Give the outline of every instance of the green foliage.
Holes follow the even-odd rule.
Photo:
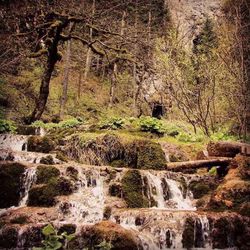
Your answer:
[[[145,132],[149,132],[159,134],[164,134],[166,131],[166,129],[162,121],[156,118],[151,117],[147,116],[144,116],[140,118],[139,122],[140,130]]]
[[[184,142],[200,142],[204,140],[204,135],[200,134],[189,133],[185,132],[180,132],[176,137],[179,141]]]
[[[50,166],[38,166],[36,171],[37,179],[36,183],[39,184],[44,184],[48,183],[51,178],[60,176],[60,172],[56,167]]]
[[[41,127],[48,130],[59,128],[65,129],[70,128],[76,127],[82,124],[83,124],[83,120],[80,118],[72,118],[70,119],[64,120],[58,123],[44,123],[43,121],[39,120],[32,123],[32,126],[37,127]]]
[[[17,128],[12,121],[1,119],[0,120],[0,134],[3,133],[11,133],[15,132]]]
[[[209,171],[209,175],[216,176],[217,174],[217,168],[216,167],[212,167]]]
[[[225,129],[221,129],[223,130],[219,130],[218,132],[213,133],[210,137],[211,140],[214,141],[235,141],[237,140],[236,136],[230,135],[229,131]]]
[[[210,191],[210,189],[209,185],[199,182],[195,181],[194,181],[190,183],[189,187],[192,192],[195,199],[199,199],[203,197],[205,195]]]
[[[69,234],[66,232],[64,232],[60,234],[57,231],[51,224],[49,224],[42,229],[42,233],[45,237],[46,238],[42,241],[43,247],[34,247],[33,250],[49,250],[66,249],[69,242],[73,240],[75,238],[75,234]]]
[[[113,244],[112,246],[111,242],[108,242],[105,240],[103,241],[98,245],[94,247],[98,248],[96,249],[105,250],[111,250],[113,248]]]
[[[125,120],[121,118],[117,117],[111,117],[111,118],[101,121],[99,125],[100,129],[102,129],[115,130],[124,128],[125,124]]]

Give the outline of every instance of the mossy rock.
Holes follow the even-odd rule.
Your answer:
[[[53,157],[51,155],[47,155],[49,156],[43,157],[41,158],[40,163],[43,164],[50,165],[54,165],[55,163]]]
[[[48,153],[53,150],[54,150],[55,146],[55,143],[50,138],[46,136],[42,137],[38,136],[30,136],[28,140],[28,151],[37,152]]]
[[[141,140],[143,141],[137,141],[137,168],[140,169],[154,169],[158,170],[165,169],[166,165],[166,160],[165,155],[162,149],[160,144],[145,140],[146,141]]]
[[[55,197],[59,195],[68,195],[72,193],[73,191],[73,185],[71,181],[63,177],[53,177],[48,180],[47,184],[39,185],[31,188],[29,192],[28,206],[34,206],[49,207],[55,205],[56,201]]]
[[[114,183],[110,185],[109,188],[109,194],[112,196],[121,198],[122,196],[122,187],[120,183]]]
[[[194,247],[195,239],[195,222],[193,218],[187,218],[184,225],[184,230],[182,236],[182,242],[183,248],[190,249]]]
[[[43,184],[48,183],[51,178],[60,176],[60,172],[56,167],[52,166],[38,166],[37,169],[36,173],[37,177],[36,183],[39,184]]]
[[[117,224],[110,221],[103,221],[93,226],[87,226],[86,230],[82,230],[82,231],[74,240],[69,243],[69,249],[83,249],[87,247],[89,249],[101,249],[96,246],[105,241],[112,243],[112,250],[136,250],[140,249],[138,239],[134,235],[132,231],[125,229],[121,226]]]
[[[20,198],[20,191],[22,188],[22,178],[25,170],[25,166],[21,164],[17,163],[6,163],[0,165],[0,181],[1,185],[0,192],[0,208],[5,208],[18,205]]]
[[[207,184],[195,181],[194,181],[189,184],[189,187],[193,194],[193,196],[195,199],[199,199],[203,197],[204,195],[208,194],[211,189],[210,188],[208,184],[207,186]]]
[[[140,172],[137,170],[129,170],[123,177],[121,182],[122,184],[122,188],[124,200],[126,201],[128,207],[131,208],[138,208],[149,207],[149,202],[142,194],[143,189],[142,178]]]
[[[28,205],[29,206],[48,207],[54,206],[56,202],[55,199],[56,194],[57,196],[57,190],[56,190],[52,187],[47,185],[44,185],[40,186],[36,186],[31,188],[29,192]]]
[[[54,188],[57,192],[57,195],[68,195],[72,194],[73,190],[73,185],[71,181],[70,180],[63,177],[58,177],[60,178],[54,178],[50,179],[49,183],[48,184],[49,186],[54,187]]]
[[[67,177],[68,175],[71,179],[76,180],[78,179],[78,170],[71,166],[70,166],[68,167],[67,167],[66,171]]]
[[[123,160],[115,160],[111,162],[110,165],[115,168],[124,168],[128,167],[127,163]]]
[[[104,208],[103,216],[104,220],[109,220],[111,216],[112,212],[112,208],[108,206]]]
[[[19,215],[21,216],[18,216],[10,220],[10,223],[14,224],[18,224],[22,225],[23,224],[27,224],[28,220],[28,216],[24,215]]]
[[[16,228],[14,227],[6,227],[2,229],[0,235],[0,248],[3,249],[16,249],[18,240],[18,232]]]

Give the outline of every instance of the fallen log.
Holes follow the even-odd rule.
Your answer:
[[[207,146],[208,155],[210,156],[221,157],[234,157],[238,154],[240,153],[246,155],[250,154],[250,144],[235,142],[210,142]]]
[[[230,163],[232,160],[232,158],[215,158],[217,159],[201,160],[192,161],[182,162],[175,162],[167,163],[167,170],[178,172],[185,171],[191,169],[206,168],[210,168],[214,166],[216,166],[227,167]]]

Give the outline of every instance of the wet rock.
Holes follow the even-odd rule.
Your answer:
[[[16,227],[11,227],[7,226],[2,229],[0,235],[0,249],[8,249],[15,248],[17,247],[18,237],[18,229],[14,228]]]
[[[0,192],[0,208],[5,208],[18,205],[20,198],[20,192],[22,188],[22,178],[26,167],[23,165],[19,163],[1,163],[0,166],[0,181],[1,185]]]
[[[122,179],[122,185],[123,197],[127,204],[129,208],[138,208],[147,207],[149,206],[149,202],[142,194],[143,187],[141,173],[137,170],[129,170],[124,176]]]
[[[117,250],[138,250],[138,241],[131,231],[125,229],[121,227],[121,226],[109,221],[104,221],[92,226],[90,226],[82,230],[80,235],[72,242],[70,242],[69,247],[72,249],[81,249],[87,246],[87,247],[91,249],[95,247],[104,241],[109,242],[113,245],[112,249]]]
[[[54,165],[55,163],[53,157],[51,155],[47,155],[49,156],[43,157],[41,158],[40,163],[43,164],[50,165]]]
[[[37,169],[36,173],[37,177],[37,181],[36,182],[37,184],[41,184],[48,183],[50,179],[54,177],[58,177],[60,175],[60,171],[55,167],[51,166],[38,166]]]
[[[46,136],[42,137],[38,136],[32,136],[28,138],[28,143],[27,148],[28,146],[28,151],[37,152],[45,153],[49,153],[50,151],[54,150],[55,146],[55,144],[50,138]]]
[[[67,167],[66,171],[67,177],[68,175],[71,179],[76,180],[78,179],[78,170],[71,166],[70,166],[68,167]]]
[[[169,186],[166,180],[163,178],[161,182],[162,187],[163,191],[163,194],[164,200],[169,200],[171,197],[171,191]]]
[[[109,206],[108,206],[104,208],[104,211],[103,216],[104,220],[106,220],[110,219],[112,211],[112,208]]]
[[[193,218],[187,218],[184,225],[184,230],[182,236],[182,242],[183,248],[185,248],[189,249],[194,247],[195,241],[195,222]]]
[[[59,228],[58,233],[59,235],[65,232],[68,234],[74,234],[76,231],[76,225],[72,224],[65,224]]]
[[[109,187],[109,193],[112,197],[113,196],[117,197],[122,198],[122,187],[120,183],[112,183]]]

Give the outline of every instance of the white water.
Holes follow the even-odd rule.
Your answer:
[[[188,190],[185,199],[183,193],[181,189],[181,183],[175,180],[172,179],[171,180],[169,176],[165,176],[165,172],[156,172],[155,170],[153,174],[148,171],[143,171],[142,174],[147,178],[148,182],[148,188],[149,192],[148,194],[148,198],[153,197],[154,199],[157,203],[157,208],[161,209],[174,210],[188,210],[192,211],[197,209],[192,205],[192,193]],[[164,179],[167,184],[169,188],[170,194],[170,196],[168,200],[164,200],[164,196],[163,194],[164,192],[162,183],[163,179]]]
[[[23,193],[21,195],[21,199],[19,203],[19,207],[22,207],[27,205],[29,191],[31,187],[36,180],[36,168],[27,168],[25,171],[23,181]]]
[[[27,146],[28,136],[22,135],[4,134],[0,134],[0,150],[3,149],[8,149],[14,151],[27,151]]]
[[[77,190],[72,194],[65,199],[62,198],[57,206],[59,211],[61,220],[64,221],[78,224],[81,223],[93,224],[102,220],[103,219],[104,199],[104,190],[103,179],[100,175],[100,170],[94,169],[86,169],[79,167],[75,167],[78,171],[78,179],[76,183]]]

